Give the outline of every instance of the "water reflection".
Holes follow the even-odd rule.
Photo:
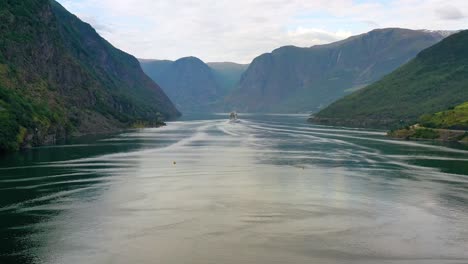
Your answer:
[[[230,123],[218,116],[196,120],[173,122],[167,128],[138,130],[94,139],[88,139],[65,146],[44,147],[2,159],[0,170],[1,263],[297,263],[467,263],[468,217],[467,202],[468,149],[462,145],[452,146],[414,142],[391,141],[385,138],[382,132],[312,126],[303,122],[304,116],[271,115],[267,116],[244,115],[241,123]]]

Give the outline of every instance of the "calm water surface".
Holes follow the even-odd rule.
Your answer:
[[[194,263],[199,264],[312,263],[468,263],[468,146],[387,140],[381,132],[313,126],[305,123],[305,116],[243,115],[240,123],[229,123],[223,114],[208,117],[189,117],[160,129],[147,129],[99,138],[84,138],[67,145],[38,148],[30,151],[0,158],[0,263]]]

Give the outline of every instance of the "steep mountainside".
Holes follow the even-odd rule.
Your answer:
[[[246,66],[233,63],[213,63],[207,64],[195,57],[186,57],[176,61],[160,60],[140,60],[143,70],[154,80],[160,85],[181,111],[186,112],[207,112],[216,110],[219,102],[238,81]]]
[[[161,78],[161,77],[166,69],[174,63],[174,61],[166,60],[159,60],[143,59],[139,59],[140,64],[143,70],[149,77],[155,81]]]
[[[156,124],[163,118],[171,118],[180,114],[164,93],[151,79],[144,74],[135,58],[115,48],[97,34],[93,28],[68,12],[56,2],[48,0],[26,0],[18,1],[4,0],[0,6],[0,122],[0,151],[11,150],[26,145],[38,145],[52,142],[71,133],[92,133],[110,131],[137,123]]]
[[[241,78],[242,74],[245,72],[249,65],[247,64],[240,64],[229,62],[211,62],[206,64],[213,70],[217,81],[221,88],[223,89],[224,95],[228,94],[231,90],[235,88]]]
[[[335,43],[304,48],[290,46],[279,48],[271,53],[263,54],[255,59],[244,74],[238,86],[226,100],[227,108],[236,108],[241,111],[258,112],[283,112],[316,111],[343,96],[376,81],[382,77],[413,58],[420,51],[440,41],[445,35],[444,33],[393,28],[374,30],[368,33],[352,37]]]
[[[415,123],[422,114],[430,114],[448,109],[468,100],[468,31],[463,31],[447,38],[435,45],[423,51],[413,60],[387,76],[378,82],[352,94],[334,103],[317,114],[313,121],[325,123],[358,126],[391,127]]]
[[[206,111],[222,94],[221,88],[216,81],[216,78],[213,72],[204,62],[197,58],[193,57],[186,57],[173,62],[167,61],[155,61],[151,62],[140,61],[145,72],[154,80],[160,84],[162,88],[176,105],[182,112],[195,112]]]

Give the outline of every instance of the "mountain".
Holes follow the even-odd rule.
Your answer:
[[[379,81],[334,103],[316,115],[313,121],[323,123],[353,126],[388,127],[411,124],[417,122],[420,117],[425,114],[431,114],[451,108],[468,100],[468,31],[462,31],[447,38],[435,45],[419,53],[416,58]]]
[[[227,94],[235,88],[241,78],[242,74],[245,72],[249,65],[247,64],[240,64],[229,62],[211,62],[206,64],[213,70],[217,82],[223,90],[224,94]]]
[[[291,46],[282,47],[270,53],[264,54],[254,59],[242,77],[238,86],[226,99],[227,108],[235,108],[240,111],[259,112],[301,112],[310,111],[315,112],[339,98],[348,94],[376,81],[416,56],[418,52],[442,40],[445,36],[446,32],[438,32],[392,28],[374,30],[368,33],[351,37],[345,40],[325,45],[320,45],[307,48],[302,48]]]
[[[143,70],[149,77],[155,81],[156,79],[160,79],[166,69],[174,63],[174,61],[166,60],[159,60],[143,59],[139,59],[140,64]]]
[[[218,102],[233,88],[240,78],[241,74],[245,71],[246,65],[237,64],[228,62],[212,63],[207,64],[195,57],[185,57],[175,61],[163,60],[147,60],[141,59],[140,62],[143,69],[153,80],[160,84],[162,88],[175,103],[182,112],[211,112],[218,108]]]
[[[23,0],[21,1],[1,1],[0,10],[0,86],[0,151],[14,150],[22,146],[52,143],[57,139],[65,137],[71,134],[109,132],[136,124],[157,125],[161,120],[175,117],[180,114],[160,87],[144,74],[136,58],[117,49],[100,37],[90,25],[83,22],[66,10],[58,2],[47,0]]]
[[[222,89],[218,84],[215,76],[211,68],[198,58],[194,57],[184,57],[173,62],[169,61],[141,61],[142,68],[152,79],[158,82],[171,99],[182,112],[202,112],[207,110],[218,98],[222,97]]]

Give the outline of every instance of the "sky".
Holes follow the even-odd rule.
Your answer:
[[[139,58],[152,59],[166,59],[175,60],[182,57],[195,56],[207,62],[222,61],[229,61],[241,63],[250,63],[256,56],[286,45],[305,47],[333,42],[354,35],[364,33],[376,28],[397,27],[414,29],[451,30],[465,29],[468,25],[468,0],[279,0],[57,0],[65,7],[84,21],[90,23],[101,35],[115,46]]]

